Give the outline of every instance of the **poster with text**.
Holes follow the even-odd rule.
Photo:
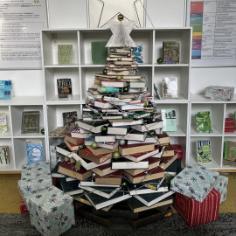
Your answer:
[[[46,4],[45,0],[1,0],[0,3],[0,69],[41,69],[41,56],[40,37],[40,33],[42,29],[47,27],[47,21]]]
[[[236,66],[236,0],[190,0],[188,7],[188,24],[192,27],[193,31],[192,38],[192,66]]]

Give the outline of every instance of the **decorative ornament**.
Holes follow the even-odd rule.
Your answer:
[[[106,135],[108,130],[109,129],[105,126],[102,126],[101,129],[101,133],[102,135]]]
[[[120,153],[117,151],[113,153],[113,158],[116,159],[120,158]]]
[[[93,142],[91,145],[91,146],[93,149],[97,148],[97,146],[96,142]]]
[[[159,64],[163,64],[163,57],[162,59],[161,57],[157,59],[157,63]]]
[[[76,171],[80,170],[81,167],[81,163],[78,161],[76,161],[75,166]]]
[[[121,139],[119,142],[120,145],[125,145],[125,140]]]

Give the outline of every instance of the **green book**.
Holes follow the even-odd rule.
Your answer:
[[[58,64],[72,64],[73,50],[73,46],[70,44],[59,44],[58,47]]]
[[[212,161],[212,154],[211,141],[209,140],[198,140],[196,143],[196,150],[197,158],[197,162],[202,163],[208,163]]]
[[[105,47],[107,42],[103,41],[95,41],[91,43],[92,59],[93,64],[104,64],[106,63],[107,53],[107,48]]]
[[[163,131],[168,132],[175,132],[177,131],[176,116],[176,111],[172,109],[162,109],[161,111],[162,115],[163,125]]]
[[[225,141],[224,144],[224,160],[231,161],[236,161],[236,142],[232,141]]]

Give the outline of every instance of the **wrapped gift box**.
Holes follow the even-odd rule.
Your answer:
[[[189,166],[179,173],[176,177],[172,179],[171,184],[171,189],[172,191],[180,193],[186,196],[194,199],[198,201],[202,202],[211,190],[213,187],[217,177],[219,174],[216,172],[210,171],[205,168],[205,167],[198,165],[194,166]]]
[[[75,224],[73,200],[69,195],[65,194],[60,190],[53,186],[49,188],[44,190],[43,190],[31,195],[28,205],[30,214],[31,224],[36,227],[36,228],[42,235],[47,236],[58,236],[68,230],[71,226]]]
[[[28,165],[23,166],[22,171],[21,178],[22,179],[18,181],[18,185],[23,198],[25,201],[27,205],[28,203],[28,199],[32,193],[36,193],[36,192],[52,186],[52,181],[50,171],[50,167],[48,163],[44,162],[40,162],[30,166]]]
[[[228,178],[225,176],[219,175],[216,180],[214,186],[214,187],[220,194],[221,195],[220,202],[221,203],[226,200],[227,194]]]
[[[33,177],[31,178],[36,178],[38,174],[39,175],[45,174],[46,175],[50,174],[50,164],[46,162],[40,162],[30,165],[24,165],[22,168],[21,175],[21,179],[30,177],[31,176]]]
[[[197,226],[202,224],[206,224],[214,221],[218,219],[219,214],[220,194],[220,193],[213,188],[211,192],[206,197],[203,202],[200,202],[193,199],[187,197],[179,193],[176,193],[175,196],[174,202],[174,206],[176,210],[184,219],[187,225],[191,226]]]

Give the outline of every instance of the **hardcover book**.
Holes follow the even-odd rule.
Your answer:
[[[9,147],[7,146],[0,146],[0,167],[4,166],[8,166],[10,163]]]
[[[176,64],[180,62],[180,43],[176,41],[164,41],[163,44],[163,63],[168,64]]]
[[[196,141],[196,151],[197,161],[200,163],[208,163],[212,161],[212,154],[211,141],[209,140],[200,140]]]
[[[31,133],[39,133],[40,131],[40,111],[23,111],[22,114],[22,121],[21,130],[22,134]]]
[[[161,90],[162,98],[177,98],[178,96],[178,84],[177,77],[166,77],[162,80],[161,85]]]
[[[8,130],[7,115],[7,113],[5,113],[1,112],[0,115],[0,136],[6,134]]]
[[[106,63],[107,53],[106,43],[108,42],[105,41],[95,41],[91,42],[91,44],[92,60],[93,64],[104,64]]]
[[[236,142],[232,141],[225,141],[224,144],[224,160],[229,161],[235,162],[236,165]]]
[[[43,144],[41,140],[26,140],[26,150],[27,162],[30,166],[31,165],[38,162],[43,161],[45,159],[44,154]]]
[[[66,112],[62,113],[63,121],[63,126],[68,128],[69,130],[75,128],[75,122],[76,122],[78,118],[77,111],[74,111],[70,112]]]
[[[70,78],[60,78],[62,79],[57,79],[57,83],[58,95],[59,98],[68,98],[71,94],[72,96],[72,82]]]
[[[69,44],[59,44],[58,47],[58,64],[72,64],[73,54],[73,45]]]
[[[162,109],[161,111],[162,115],[163,125],[163,131],[168,132],[175,132],[177,131],[176,116],[176,111],[173,109]]]

